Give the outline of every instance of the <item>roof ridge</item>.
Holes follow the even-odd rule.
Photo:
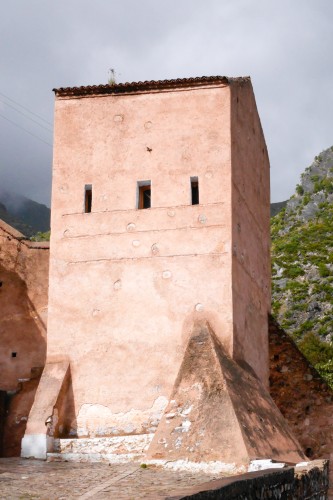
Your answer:
[[[88,86],[54,88],[53,90],[57,96],[85,95],[102,94],[113,94],[133,92],[148,90],[162,89],[193,86],[200,86],[213,83],[215,82],[229,84],[234,82],[243,83],[250,81],[250,77],[230,77],[216,75],[218,76],[208,76],[185,78],[158,80],[145,81],[110,84],[104,84]]]

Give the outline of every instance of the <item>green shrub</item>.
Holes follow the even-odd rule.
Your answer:
[[[310,177],[310,178],[312,182],[317,182],[319,179],[319,175],[314,175]]]
[[[319,373],[326,381],[332,390],[333,388],[333,360],[331,359],[325,362],[321,362],[314,365],[316,369]]]
[[[326,277],[330,275],[330,271],[325,264],[326,263],[320,262],[318,265],[318,267],[319,273],[321,277]]]
[[[50,231],[46,232],[37,232],[37,234],[31,237],[30,240],[33,241],[37,242],[46,241],[50,241]]]
[[[326,363],[330,361],[333,357],[333,346],[326,342],[324,342],[316,335],[312,332],[308,332],[304,337],[298,344],[298,346],[302,352],[310,362],[314,366],[319,363]]]
[[[297,183],[296,190],[297,194],[299,195],[303,195],[304,193],[304,189],[302,185],[298,184]]]

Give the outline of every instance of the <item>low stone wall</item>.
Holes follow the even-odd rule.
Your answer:
[[[310,500],[324,500],[328,498],[327,494],[328,486],[328,461],[324,460],[318,460],[309,463],[302,467],[288,467],[281,469],[275,469],[249,473],[205,483],[187,490],[180,494],[165,497],[165,500],[203,500],[210,499],[247,500],[268,499],[295,500],[299,499]]]

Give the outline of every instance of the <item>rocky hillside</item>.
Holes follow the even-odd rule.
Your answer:
[[[297,340],[304,342],[304,337],[315,334],[321,341],[333,342],[333,147],[322,152],[306,170],[302,175],[300,184],[296,188],[296,192],[287,203],[285,208],[272,219],[272,272],[273,314],[283,328]],[[317,341],[312,336],[312,341]]]

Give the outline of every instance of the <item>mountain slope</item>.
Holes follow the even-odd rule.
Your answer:
[[[279,213],[285,207],[287,203],[287,201],[281,201],[283,202],[279,202],[271,203],[270,208],[270,216],[273,217]]]
[[[6,191],[0,190],[0,218],[23,233],[25,236],[30,237],[39,232],[45,232],[50,230],[50,209],[47,207],[21,195]]]
[[[304,336],[314,334],[322,340],[330,343],[333,339],[333,178],[333,147],[322,152],[306,170],[301,177],[301,182],[296,188],[296,192],[287,203],[285,208],[272,219],[272,285],[273,313],[283,328],[297,340],[304,339]]]

